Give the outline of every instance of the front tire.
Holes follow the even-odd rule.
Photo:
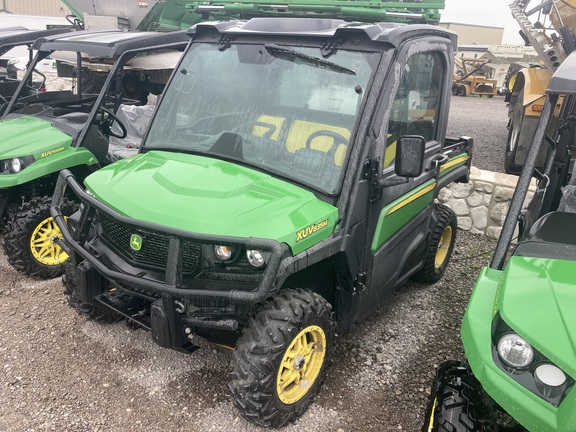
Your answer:
[[[74,269],[72,265],[69,262],[66,266],[65,273],[62,278],[68,303],[73,308],[77,311],[77,313],[93,321],[100,323],[112,323],[120,320],[121,316],[118,314],[103,308],[85,302],[80,299],[77,292],[76,277]]]
[[[65,270],[65,266],[68,256],[64,250],[52,240],[56,237],[62,237],[61,233],[50,213],[51,197],[44,196],[40,198],[36,198],[22,204],[13,214],[7,224],[3,245],[8,262],[17,270],[22,272],[29,276],[40,279],[49,279],[61,275]],[[71,201],[64,199],[60,207],[63,216],[70,216],[77,210],[78,205]]]
[[[429,245],[424,262],[423,268],[413,276],[414,280],[421,283],[431,284],[436,282],[441,279],[445,272],[452,254],[456,238],[457,224],[457,218],[455,214],[448,206],[437,204],[433,207],[437,217],[437,224],[432,234],[432,238]]]
[[[496,412],[489,398],[466,364],[457,362],[446,362],[440,366],[436,382],[434,383],[433,396],[428,406],[423,431],[430,432],[493,432],[497,431],[496,420]]]
[[[283,426],[296,419],[303,414],[319,391],[321,385],[324,380],[333,350],[336,336],[336,326],[330,304],[318,294],[303,289],[287,289],[282,291],[274,298],[261,306],[250,320],[237,344],[237,349],[234,351],[229,386],[234,403],[244,418],[251,422],[261,426],[274,428]]]

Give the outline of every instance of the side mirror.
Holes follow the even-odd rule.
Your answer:
[[[418,177],[422,174],[424,163],[425,146],[426,142],[422,136],[415,136],[407,135],[400,138],[397,143],[395,167],[395,172],[399,177],[412,178]]]

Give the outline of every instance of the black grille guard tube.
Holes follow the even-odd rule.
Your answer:
[[[66,249],[72,249],[91,264],[103,275],[111,280],[122,281],[157,294],[163,294],[183,298],[202,298],[225,299],[233,303],[239,303],[250,304],[262,301],[269,297],[275,284],[278,271],[283,258],[288,250],[288,245],[269,239],[228,237],[224,236],[207,236],[158,225],[126,217],[105,206],[84,191],[72,173],[68,170],[62,170],[59,175],[54,192],[51,207],[51,214],[61,231],[65,241],[59,238],[58,243]],[[135,225],[175,237],[192,239],[210,244],[227,243],[241,244],[248,249],[256,249],[271,252],[271,257],[267,265],[260,283],[255,291],[245,291],[231,290],[227,291],[190,289],[179,288],[173,284],[171,285],[112,270],[107,267],[85,249],[74,239],[62,214],[60,208],[67,186],[71,187],[74,192],[82,201],[103,212],[122,223]],[[166,268],[166,281],[175,281],[177,267],[169,262]]]

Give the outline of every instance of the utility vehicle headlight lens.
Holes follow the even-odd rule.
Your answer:
[[[215,246],[214,251],[218,259],[222,261],[227,261],[231,259],[234,252],[232,248],[231,247],[219,245],[220,246]]]
[[[561,369],[554,365],[550,364],[542,364],[535,369],[534,376],[537,388],[544,397],[557,397],[561,395],[564,390],[564,385],[567,381],[567,377]]]
[[[247,250],[246,252],[246,256],[249,263],[254,267],[259,268],[263,267],[265,263],[265,259],[261,251],[257,250]]]
[[[10,160],[10,166],[9,168],[11,173],[18,173],[22,170],[23,166],[22,160],[19,158],[14,158]]]
[[[30,155],[26,156],[8,159],[0,160],[0,174],[16,174],[20,172],[27,167],[32,164],[35,160],[34,156]]]
[[[502,336],[499,340],[497,345],[497,349],[500,359],[507,365],[511,367],[520,369],[525,368],[531,364],[534,358],[534,351],[531,345],[529,344],[517,334],[513,333],[509,333]]]

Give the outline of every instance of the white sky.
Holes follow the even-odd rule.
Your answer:
[[[441,22],[449,22],[480,25],[505,28],[504,34],[503,43],[516,44],[524,44],[521,38],[518,34],[519,28],[516,22],[512,16],[508,5],[510,0],[445,0],[445,9],[441,11]]]

